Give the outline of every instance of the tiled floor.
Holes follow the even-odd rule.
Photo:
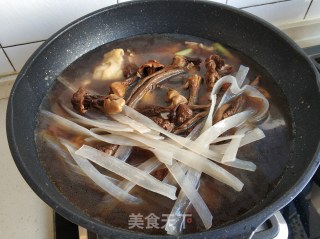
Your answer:
[[[38,47],[40,47],[43,42],[44,41],[40,41],[40,42],[25,44],[12,47],[8,47],[3,49],[7,55],[11,62],[15,68],[16,71],[19,72],[28,59],[34,52]]]
[[[40,200],[23,179],[15,165],[10,153],[7,141],[5,125],[6,111],[8,99],[0,99],[0,151],[1,155],[0,160],[0,200],[1,204],[0,215],[0,238],[21,239],[54,239],[53,226],[53,214],[52,209],[48,207],[45,203]]]
[[[0,69],[1,67],[0,73],[1,75],[1,72],[9,73],[14,72],[14,70],[10,63],[7,59],[7,56],[6,56],[4,51],[2,49],[0,45]]]

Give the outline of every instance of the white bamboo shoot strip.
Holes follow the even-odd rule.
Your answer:
[[[57,123],[63,127],[67,127],[67,128],[72,130],[75,132],[86,135],[90,136],[91,134],[90,130],[71,121],[65,118],[51,112],[43,110],[41,110],[40,113],[45,116],[49,118]]]
[[[206,120],[202,129],[202,133],[203,132],[212,126],[212,123],[213,115],[216,103],[217,96],[215,95],[216,94],[212,95],[212,92],[210,96],[211,100],[211,104],[209,112]]]
[[[161,162],[165,164],[172,165],[173,157],[173,153],[169,151],[164,151],[148,147],[145,149],[149,150],[154,153],[154,154],[158,159]]]
[[[237,73],[235,77],[237,80],[238,86],[241,87],[244,82],[249,71],[249,67],[248,67],[241,65],[240,66]]]
[[[246,133],[246,134],[241,141],[240,146],[241,147],[243,146],[259,140],[265,138],[265,135],[263,131],[257,127],[257,128],[254,129]]]
[[[221,160],[221,164],[222,163],[228,162],[235,161],[238,150],[239,149],[242,138],[240,138],[239,137],[231,140]],[[235,135],[243,135],[250,129],[247,127],[243,127],[245,128],[238,129],[235,133]]]
[[[162,163],[154,157],[153,157],[140,164],[137,168],[149,174],[159,167]],[[123,180],[117,185],[120,187],[124,190],[128,192],[131,191],[131,190],[136,184],[132,182],[127,180]]]
[[[130,107],[125,105],[123,108],[123,112],[124,114],[140,123],[144,124],[147,127],[153,130],[163,134],[181,144],[182,144],[183,147],[189,140],[186,140],[184,137],[178,136],[169,132],[158,125],[152,120],[146,116],[145,116],[137,111]]]
[[[231,161],[223,163],[224,164],[228,166],[241,169],[249,171],[254,171],[256,170],[256,166],[253,162],[244,160],[241,160],[237,158],[233,161]]]
[[[193,151],[194,152],[210,159],[219,163],[222,157],[217,153],[209,149],[209,144],[211,140],[214,140],[220,135],[231,128],[235,127],[244,122],[249,118],[252,113],[251,111],[245,111],[232,116],[225,119],[212,126],[200,135],[197,140],[193,141],[173,134],[165,130],[160,127],[154,122],[152,120],[129,107],[125,106],[124,109],[124,113],[133,118],[139,122],[144,124],[154,130],[158,130],[159,132],[164,134],[181,145]]]
[[[251,130],[245,134],[241,141],[240,146],[241,147],[259,140],[265,138],[265,134],[264,133],[261,129],[257,128]],[[212,150],[224,153],[226,150],[230,142],[227,143],[219,145],[210,145],[210,149],[212,149]],[[217,142],[219,141],[214,141],[214,143]],[[225,137],[229,137],[231,136],[227,136]],[[223,137],[220,137],[217,139],[221,138]]]
[[[169,235],[179,235],[181,232],[182,228],[181,226],[184,222],[184,215],[186,210],[190,204],[191,203],[185,193],[181,190],[175,203],[171,211],[165,227],[165,229]],[[201,175],[201,173],[191,168],[190,167],[186,175],[186,176],[191,183],[194,188],[196,189],[200,179]]]
[[[138,198],[131,195],[130,194],[114,184],[113,182],[109,180],[102,174],[85,158],[81,156],[75,154],[73,147],[72,147],[66,143],[62,142],[65,147],[66,147],[73,158],[86,175],[92,180],[100,187],[108,193],[119,200],[126,203],[140,203],[141,199]]]
[[[153,134],[153,132],[149,132],[151,133],[145,133],[143,134],[145,137],[157,140],[163,140],[166,138],[162,136],[159,134]]]
[[[76,173],[80,175],[86,175],[71,156],[70,153],[63,148],[61,143],[59,142],[62,141],[63,141],[66,143],[68,141],[60,139],[60,141],[55,140],[53,138],[57,139],[55,137],[48,135],[42,137],[46,142],[49,147],[53,149],[60,154],[61,157],[64,161],[71,169],[74,173]],[[119,183],[119,180],[116,179],[108,176],[106,175],[102,175],[114,183]],[[69,143],[70,147],[72,146]]]
[[[151,151],[156,155],[160,156],[159,160],[163,163],[172,165],[172,156],[173,156],[172,152],[166,151],[162,151],[149,147],[145,147],[145,144],[140,143],[134,140],[126,138],[126,137],[119,135],[112,134],[102,135],[95,134],[95,132],[100,132],[104,129],[94,128],[90,130],[92,132],[92,136],[95,138],[107,143],[120,145],[122,146],[127,145],[127,147],[130,146],[141,147]],[[145,135],[146,134],[142,135],[145,136]]]
[[[154,157],[153,157],[140,164],[137,168],[149,174],[159,167],[162,163]],[[125,191],[129,193],[136,185],[136,184],[132,182],[125,179],[121,181],[116,185]],[[110,194],[103,199],[103,200],[107,202],[111,199]],[[116,206],[115,203],[108,205],[108,209],[111,210],[111,208],[109,207]]]
[[[94,128],[90,130],[90,135],[94,138],[99,140],[110,144],[114,144],[126,146],[139,147],[143,146],[145,145],[137,142],[138,141],[132,140],[131,140],[120,135],[111,134],[107,134],[103,135],[96,134],[96,132],[101,132],[101,129],[99,128]],[[102,130],[104,130],[103,128]]]
[[[183,217],[179,214],[184,214],[185,210],[189,204],[189,201],[183,192],[181,191],[175,204],[170,214],[170,219],[169,217],[165,228],[168,234],[175,235],[179,235],[181,232],[181,225],[183,222]],[[251,170],[253,171],[257,168],[252,162],[244,161],[236,159],[232,162],[226,162],[234,167],[243,168],[247,170],[253,169]],[[187,178],[189,175],[193,179],[192,183],[197,184],[200,178],[201,174],[193,169],[188,170]],[[211,126],[212,118],[208,118],[214,113],[209,113],[207,120],[202,130],[203,133],[206,130]],[[220,141],[236,138],[242,139],[243,135],[238,135],[230,137],[221,137],[213,142],[222,142]],[[247,72],[244,75],[244,77],[239,76],[240,80],[243,81]],[[214,105],[211,105],[210,112],[214,107]],[[244,70],[247,71],[249,69]]]
[[[197,143],[209,148],[209,144],[216,140],[219,136],[220,135],[228,130],[241,124],[247,120],[252,114],[252,112],[250,111],[245,111],[236,114],[225,119],[213,125],[202,133],[195,141]]]
[[[240,143],[243,138],[239,137],[235,137],[229,143],[225,144],[224,151],[223,158],[222,156],[221,163],[222,163],[229,166],[245,170],[251,171],[255,171],[256,169],[256,165],[252,162],[238,159],[236,156],[239,148],[240,148]],[[235,134],[236,135],[244,135],[249,129],[248,127],[244,127],[246,128],[238,129]],[[216,145],[214,146],[218,146],[220,145]],[[253,136],[249,137],[252,138]],[[213,148],[216,149],[218,148]]]
[[[117,121],[121,123],[129,126],[133,129],[137,131],[142,134],[144,134],[150,132],[151,130],[142,124],[136,121],[125,115],[121,114],[115,114],[110,116]]]
[[[74,83],[69,82],[65,77],[58,76],[57,79],[60,83],[61,83],[68,89],[73,93],[74,93],[79,90],[75,87]],[[92,95],[99,95],[98,93],[92,90],[88,89],[86,89],[86,92]]]
[[[190,140],[180,136],[178,136],[165,130],[159,126],[153,121],[147,117],[128,106],[124,106],[123,109],[124,113],[129,117],[143,124],[151,129],[159,132],[165,135],[173,140],[182,146],[183,146],[203,156],[212,159],[210,160],[219,161],[220,156],[216,153],[204,147],[196,142]]]
[[[89,159],[91,161],[121,176],[146,189],[165,196],[173,200],[177,199],[176,198],[176,187],[163,183],[150,175],[141,170],[122,161],[114,157],[102,152],[84,144],[81,148],[76,151],[76,154]]]
[[[174,145],[167,143],[163,141],[159,141],[150,139],[146,139],[143,135],[138,135],[133,133],[113,132],[120,135],[137,141],[146,145],[146,146],[165,151],[169,151],[173,152],[173,158],[200,172],[203,172],[212,177],[230,186],[239,192],[242,188],[243,184],[240,180],[218,165],[214,163],[206,158],[193,152],[189,150],[182,149]]]
[[[230,83],[230,79],[231,81],[231,87],[229,87],[223,95],[221,99],[217,108],[219,108],[224,104],[228,102],[232,99],[239,95],[241,92],[242,94],[244,88],[241,89],[241,87],[244,81],[249,70],[249,68],[241,65],[239,68],[239,70],[235,78],[232,76],[228,76],[227,78]],[[217,89],[212,89],[216,92]],[[223,80],[227,80],[220,78]]]
[[[120,145],[119,146],[113,156],[124,162],[127,161],[127,160],[131,154],[132,150],[132,146],[128,146]]]
[[[62,160],[63,158],[63,162],[67,164],[70,168],[71,171],[82,176],[85,175],[81,169],[75,162],[70,155],[69,152],[65,151],[66,150],[62,148],[62,146],[53,136],[45,134],[41,134],[42,138],[50,148],[56,151],[61,157]],[[110,179],[114,180],[118,181],[117,180],[110,177]]]
[[[75,88],[75,87],[72,83],[65,79],[64,77],[59,76],[58,75],[57,80],[61,83],[68,89],[73,93],[77,91],[79,89]]]
[[[167,221],[165,228],[168,234],[173,235],[177,235],[181,234],[182,229],[182,223],[183,225],[185,219],[184,215],[187,209],[190,204],[190,201],[183,191],[181,190],[175,203],[170,213],[170,215]],[[197,188],[197,185],[199,185],[199,181],[201,176],[201,172],[199,172],[192,168],[188,167],[184,164],[179,165],[185,170],[187,170],[187,172],[186,176],[188,179],[192,184],[194,188]],[[202,131],[204,123],[200,123],[188,134],[187,138],[193,140],[197,138]]]
[[[217,143],[223,141],[235,139],[240,138],[242,139],[245,135],[246,134],[236,134],[232,135],[224,136],[219,137],[211,143]]]
[[[209,229],[212,225],[212,220],[213,218],[211,213],[207,206],[198,192],[195,188],[193,184],[186,176],[181,168],[177,162],[173,162],[173,164],[171,165],[167,165],[167,167],[172,175],[178,183],[180,185],[181,189],[189,199],[196,211],[200,217],[206,229]]]
[[[267,112],[269,108],[269,101],[255,88],[249,85],[245,85],[244,87],[240,88],[239,86],[236,78],[230,75],[228,75],[219,79],[215,84],[212,90],[212,94],[217,94],[225,83],[229,83],[231,84],[227,91],[225,93],[218,105],[217,109],[218,109],[224,104],[234,97],[242,93],[246,93],[248,96],[255,97],[261,99],[263,103],[263,107],[260,111],[255,114],[253,118],[257,120],[259,120],[264,117],[264,116]]]

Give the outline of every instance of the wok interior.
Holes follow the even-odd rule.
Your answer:
[[[15,85],[10,102],[13,106],[9,111],[8,131],[10,146],[18,166],[28,182],[34,189],[46,202],[55,207],[59,205],[57,211],[81,224],[85,224],[89,228],[94,226],[96,231],[102,232],[104,225],[87,223],[88,217],[72,205],[57,191],[48,178],[38,160],[33,135],[37,111],[42,100],[55,78],[72,62],[85,53],[101,45],[114,40],[147,33],[174,33],[191,35],[220,42],[240,51],[264,67],[280,87],[287,98],[292,118],[293,139],[290,153],[291,159],[280,183],[261,204],[254,208],[247,214],[234,220],[238,221],[258,212],[278,199],[285,193],[292,192],[298,192],[298,188],[292,188],[302,177],[306,179],[312,175],[304,175],[313,160],[318,146],[320,131],[318,126],[320,111],[318,104],[320,102],[319,91],[314,70],[306,59],[282,38],[273,31],[249,17],[240,14],[236,11],[215,4],[187,2],[183,4],[174,1],[172,2],[128,3],[126,6],[100,11],[84,19],[72,27],[47,41],[33,56],[33,61],[29,61],[22,71]],[[283,206],[290,198],[288,198],[276,207]],[[73,217],[74,213],[78,214],[77,218]],[[184,13],[188,18],[181,17]]]

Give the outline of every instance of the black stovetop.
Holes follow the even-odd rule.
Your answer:
[[[304,50],[307,54],[318,70],[320,73],[320,45],[315,46],[306,48],[304,48]]]

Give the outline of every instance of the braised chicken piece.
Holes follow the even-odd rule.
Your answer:
[[[104,54],[103,60],[102,60],[101,64],[94,69],[93,75],[93,79],[98,80],[117,80],[123,77],[123,70],[122,70],[124,59],[124,50],[120,48],[118,49],[114,49]]]

